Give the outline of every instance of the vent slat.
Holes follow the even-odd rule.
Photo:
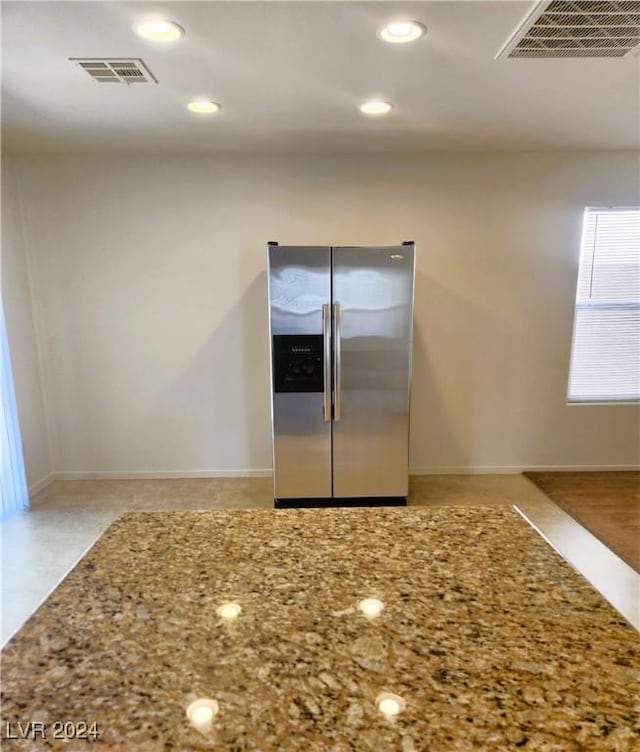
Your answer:
[[[516,49],[509,54],[509,57],[516,58],[609,58],[622,58],[627,53],[624,48],[615,49],[595,50],[579,49],[562,51],[560,50],[535,50],[526,48],[522,50]]]
[[[548,50],[579,47],[596,49],[609,48],[615,49],[633,47],[640,43],[640,38],[637,37],[633,38],[623,38],[618,40],[609,38],[587,39],[558,38],[554,39],[538,39],[524,40],[518,49],[525,49],[535,43]]]
[[[640,28],[639,26],[635,34],[630,34],[628,27],[613,26],[611,27],[602,27],[590,29],[584,29],[579,36],[586,38],[601,37],[605,36],[609,38],[627,38],[631,36],[640,36]],[[542,27],[531,29],[525,38],[535,38],[539,39],[546,38],[563,38],[561,37],[575,38],[571,27]]]
[[[640,12],[640,1],[636,0],[587,0],[583,2],[570,2],[567,0],[555,0],[547,7],[547,12],[568,12],[607,13],[612,11],[633,12]]]

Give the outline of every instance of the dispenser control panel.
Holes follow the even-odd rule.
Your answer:
[[[324,387],[323,378],[323,335],[273,335],[274,392],[323,392]]]

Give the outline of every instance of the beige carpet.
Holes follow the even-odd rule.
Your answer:
[[[640,472],[528,472],[524,474],[559,506],[597,537],[634,569],[640,573]]]

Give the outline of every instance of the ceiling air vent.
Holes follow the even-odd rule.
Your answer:
[[[498,54],[496,58],[544,58],[611,57],[619,58],[638,50],[640,43],[640,1],[634,0],[548,0],[537,4]]]
[[[68,58],[95,81],[101,83],[123,83],[128,85],[136,83],[157,83],[157,80],[141,59],[137,58]]]

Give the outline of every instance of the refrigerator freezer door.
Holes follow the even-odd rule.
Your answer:
[[[325,405],[330,399],[330,370],[326,361],[326,354],[329,348],[324,336],[330,335],[323,312],[331,300],[331,249],[327,247],[301,247],[269,246],[268,252],[271,357],[272,371],[272,404],[274,495],[276,499],[326,498],[331,496],[331,422],[325,419]]]
[[[408,493],[408,451],[409,401],[414,275],[414,246],[395,247],[337,247],[333,249],[333,303],[339,314],[340,342],[338,383],[342,392],[333,398],[341,402],[340,418],[333,425],[333,492],[335,497],[406,497]]]

